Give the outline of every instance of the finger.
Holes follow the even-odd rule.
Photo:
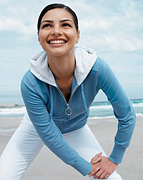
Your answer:
[[[111,175],[108,174],[103,178],[106,179]]]
[[[89,176],[92,176],[100,170],[100,166],[95,167],[92,171],[91,169],[91,172],[89,174]]]
[[[92,162],[94,164],[100,162],[102,159],[101,155],[100,157],[96,158],[98,159],[93,159]]]
[[[101,152],[97,154],[91,159],[92,164],[93,163],[98,162],[97,160],[100,156],[101,158],[102,152]]]
[[[99,179],[106,179],[107,173],[103,172],[99,177]]]
[[[95,177],[99,179],[101,179],[100,176],[104,173],[101,169],[93,175]]]

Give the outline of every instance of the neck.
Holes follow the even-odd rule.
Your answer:
[[[48,55],[48,60],[49,66],[54,75],[56,80],[68,80],[73,77],[74,73],[75,65],[75,57],[73,52],[72,54],[63,56],[61,57],[62,56],[55,57]]]

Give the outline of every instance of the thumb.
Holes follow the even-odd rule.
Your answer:
[[[95,163],[94,164],[101,161],[102,157],[101,159],[102,152],[101,152],[97,154],[91,159],[91,163]]]

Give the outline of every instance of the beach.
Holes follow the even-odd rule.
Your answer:
[[[78,180],[84,180],[89,179],[81,175],[71,167],[65,164],[60,160],[51,152],[44,146],[38,155],[29,167],[24,175],[23,174],[22,180]],[[118,166],[117,170],[124,180],[141,180],[143,175],[143,170],[142,166],[143,162],[143,118],[141,115],[137,117],[137,121],[135,129],[131,143],[125,154],[122,164]],[[114,118],[101,118],[97,119],[93,118],[88,121],[88,124],[94,134],[104,149],[107,155],[109,155],[112,149],[114,140],[115,132],[116,134],[117,120]],[[0,154],[1,154],[8,141],[15,130],[18,126],[22,118],[20,117],[0,117]]]

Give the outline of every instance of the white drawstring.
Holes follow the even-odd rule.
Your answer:
[[[50,115],[52,119],[53,113],[53,93],[51,88],[53,87],[50,85],[49,84],[50,97],[51,104],[50,109]]]
[[[84,86],[82,82],[81,87],[81,92],[83,100],[84,106],[87,113],[88,111],[88,109],[85,96],[84,91]]]

